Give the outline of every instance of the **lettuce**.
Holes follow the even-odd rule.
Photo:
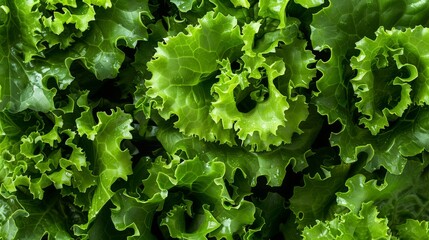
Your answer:
[[[263,0],[185,0],[181,1],[117,0],[42,0],[0,1],[0,239],[348,239],[427,239],[429,228],[429,196],[426,190],[429,159],[429,89],[428,80],[429,2],[424,0],[376,0],[372,1],[308,0],[271,1]]]
[[[146,92],[152,107],[165,119],[169,119],[173,114],[178,118],[174,126],[186,135],[195,136],[208,141],[215,141],[222,144],[237,145],[236,136],[241,140],[241,145],[247,146],[258,151],[269,150],[271,145],[278,146],[284,143],[290,143],[293,133],[303,133],[298,125],[308,117],[306,98],[301,95],[292,96],[293,88],[298,87],[308,88],[309,82],[315,75],[315,71],[307,69],[306,65],[294,68],[291,59],[300,58],[305,63],[310,64],[314,62],[312,54],[305,50],[305,42],[297,40],[298,22],[292,18],[290,26],[279,23],[278,28],[263,35],[261,41],[255,41],[255,36],[262,26],[259,20],[243,25],[241,36],[237,20],[230,16],[225,16],[220,13],[215,16],[212,11],[199,20],[198,27],[186,27],[187,35],[182,34],[166,39],[165,43],[158,46],[153,60],[148,63],[148,69],[153,77],[145,82]],[[248,97],[255,102],[256,106],[243,106],[243,111],[236,106]],[[297,73],[285,75],[285,70],[297,69]],[[283,83],[277,88],[273,82],[278,78]],[[242,69],[233,70],[231,66],[234,62]],[[276,45],[281,41],[285,44],[276,50]],[[289,109],[295,109],[293,114]],[[205,131],[206,127],[212,131]],[[275,105],[274,109],[269,107]],[[259,45],[254,49],[255,44]]]

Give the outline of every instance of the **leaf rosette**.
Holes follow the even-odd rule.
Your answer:
[[[207,162],[197,157],[185,160],[176,155],[167,160],[159,157],[152,162],[140,161],[138,169],[147,172],[146,176],[130,176],[136,178],[136,186],[130,185],[130,192],[124,191],[118,191],[111,200],[116,207],[112,212],[112,221],[118,230],[134,229],[136,234],[132,237],[142,237],[149,239],[157,239],[153,234],[151,227],[154,222],[157,226],[165,235],[180,239],[207,239],[208,237],[218,239],[232,239],[232,236],[240,236],[251,235],[260,230],[264,222],[260,215],[260,210],[251,202],[243,199],[233,200],[228,191],[224,177],[226,173],[226,165],[222,162],[215,159]]]
[[[351,68],[357,71],[357,75],[351,81],[355,93],[360,100],[356,104],[358,110],[361,114],[360,123],[370,130],[373,135],[377,134],[395,120],[403,116],[407,109],[411,109],[414,107],[422,107],[429,104],[429,86],[427,83],[429,71],[428,69],[429,59],[426,54],[420,53],[429,46],[426,41],[428,38],[429,30],[420,26],[412,29],[408,27],[404,32],[398,29],[386,30],[382,27],[377,30],[375,40],[365,38],[356,43],[356,48],[361,51],[359,55],[351,59]]]
[[[198,25],[186,27],[187,34],[182,33],[165,39],[165,43],[159,44],[153,60],[146,65],[153,76],[145,82],[147,101],[165,119],[174,118],[174,126],[187,136],[197,136],[201,139],[231,145],[242,145],[256,151],[268,150],[273,146],[290,143],[294,134],[301,134],[300,124],[307,119],[309,113],[305,95],[300,89],[307,89],[316,72],[308,66],[315,62],[314,57],[306,48],[306,42],[299,39],[300,33],[298,29],[299,21],[290,17],[284,27],[266,20],[252,21],[241,26],[236,18],[217,13],[210,12],[198,21]]]
[[[352,163],[364,159],[365,169],[371,172],[382,167],[395,174],[400,174],[403,170],[408,157],[417,155],[427,148],[429,139],[423,134],[428,128],[427,121],[428,113],[426,105],[428,92],[426,84],[427,74],[427,59],[425,55],[427,32],[425,28],[428,20],[424,17],[428,10],[428,4],[413,4],[414,1],[381,1],[365,2],[359,1],[345,2],[331,0],[330,4],[313,16],[311,39],[314,49],[322,52],[326,57],[317,63],[317,68],[323,75],[316,83],[318,89],[313,98],[320,114],[327,116],[329,123],[337,122],[341,127],[340,131],[332,133],[330,139],[331,145],[339,147],[340,155],[344,163]]]

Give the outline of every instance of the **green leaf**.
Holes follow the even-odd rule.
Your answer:
[[[75,234],[79,236],[83,239],[106,239],[110,240],[121,239],[126,239],[131,233],[128,231],[118,231],[116,230],[111,217],[112,213],[110,209],[111,205],[112,204],[108,204],[101,209],[98,216],[93,222],[88,229],[86,233],[82,233],[75,230]]]
[[[397,118],[402,116],[412,103],[419,106],[429,105],[429,85],[426,84],[428,72],[426,67],[429,61],[425,54],[416,49],[426,49],[425,42],[420,40],[429,37],[429,30],[420,26],[415,28],[404,31],[395,29],[388,31],[381,28],[376,31],[376,39],[372,40],[365,38],[358,42],[356,48],[360,51],[360,55],[351,59],[351,65],[353,69],[357,70],[357,76],[351,80],[355,93],[360,100],[356,105],[359,111],[362,115],[359,122],[369,129],[374,136],[382,129],[389,126],[389,121],[393,121]]]
[[[19,230],[15,222],[21,218],[28,217],[28,212],[25,211],[19,203],[16,196],[0,196],[0,204],[1,202],[0,211],[0,238],[5,239],[15,239],[16,235]]]
[[[338,121],[343,127],[341,131],[332,135],[331,144],[340,148],[341,159],[348,163],[357,161],[359,155],[363,157],[367,156],[367,163],[365,167],[369,172],[384,166],[390,172],[399,174],[405,165],[406,157],[415,155],[420,153],[426,145],[426,137],[420,138],[420,127],[426,128],[422,122],[416,120],[417,126],[413,126],[409,119],[418,119],[422,120],[426,117],[423,109],[422,113],[417,114],[419,107],[406,112],[402,117],[398,118],[393,126],[375,137],[371,137],[370,131],[359,126],[354,120],[360,117],[355,105],[356,101],[351,80],[355,75],[350,65],[349,59],[356,54],[355,43],[365,37],[374,38],[376,30],[382,25],[387,29],[394,27],[413,27],[419,24],[426,24],[427,20],[423,16],[428,10],[427,5],[412,4],[416,1],[373,1],[369,2],[353,1],[348,2],[332,0],[329,5],[314,15],[314,19],[311,26],[312,30],[311,38],[315,51],[325,51],[330,55],[328,59],[317,63],[317,68],[324,74],[316,84],[319,91],[315,93],[314,100],[320,113],[327,116],[329,124]],[[413,19],[408,16],[418,13]],[[356,22],[355,19],[362,19]]]
[[[253,229],[252,225],[256,220],[256,209],[253,203],[247,201],[242,199],[237,199],[237,202],[232,199],[229,194],[224,181],[225,173],[225,164],[215,159],[210,160],[207,162],[203,161],[197,157],[191,159],[180,161],[177,155],[173,155],[170,164],[158,157],[149,169],[149,176],[143,182],[144,187],[142,193],[146,200],[144,204],[155,204],[156,209],[166,211],[166,215],[162,218],[161,225],[166,225],[170,236],[186,239],[204,239],[211,236],[221,239],[221,238],[230,239],[235,235],[242,236],[253,233],[248,233],[249,229],[253,231],[259,231],[260,226],[256,225],[256,229]],[[258,219],[259,224],[262,219]]]
[[[174,206],[172,210],[168,212],[166,217],[162,220],[161,225],[165,225],[169,230],[170,236],[176,238],[193,240],[202,239],[207,239],[206,235],[219,227],[219,223],[212,214],[210,210],[208,205],[203,205],[203,214],[197,214],[194,217],[198,223],[197,229],[192,232],[186,232],[186,224],[185,215],[187,210],[185,205],[180,205],[178,206]]]
[[[0,109],[7,109],[13,112],[17,112],[28,109],[45,112],[54,109],[53,99],[57,91],[55,88],[47,88],[47,79],[54,78],[58,81],[58,85],[63,88],[72,82],[73,78],[68,70],[68,65],[69,67],[73,59],[68,59],[64,60],[59,57],[53,57],[47,60],[38,59],[26,64],[11,42],[10,44],[6,38],[0,38],[0,75],[3,76],[0,82]],[[8,31],[13,31],[13,28],[7,29],[0,27],[0,35],[12,35]]]
[[[400,239],[409,240],[420,239],[425,240],[429,239],[429,223],[426,221],[420,221],[412,219],[407,219],[407,221],[403,224],[399,226],[398,227],[398,235]]]
[[[233,3],[234,7],[240,7],[249,8],[250,6],[250,2],[249,4],[248,0],[231,0],[231,3]]]
[[[250,85],[246,80],[246,76],[233,74],[231,68],[229,61],[222,62],[223,68],[219,77],[219,82],[213,85],[212,91],[217,94],[218,98],[213,104],[213,108],[210,112],[210,115],[216,123],[222,120],[222,124],[225,129],[231,129],[234,125],[234,128],[237,132],[237,136],[243,141],[244,145],[250,145],[258,151],[265,150],[269,150],[271,145],[277,146],[285,142],[288,143],[291,141],[291,135],[283,139],[277,136],[277,132],[280,127],[285,127],[287,120],[284,112],[290,108],[285,96],[282,95],[274,85],[274,79],[280,75],[284,74],[285,68],[283,62],[277,61],[270,64],[263,64],[268,76],[268,99],[259,103],[249,113],[242,113],[237,109],[234,97],[234,90],[238,85],[245,86]],[[298,129],[297,132],[299,132],[298,126],[291,126],[289,127]],[[306,118],[306,113],[301,119]],[[274,108],[271,106],[277,106]]]
[[[42,6],[39,8],[43,15],[40,20],[45,30],[43,41],[46,41],[50,47],[59,44],[61,49],[64,49],[68,47],[74,42],[76,38],[81,37],[83,32],[87,30],[90,22],[95,19],[95,13],[94,6],[85,3],[81,4],[82,3],[77,4],[76,1],[65,2],[53,1],[48,1],[45,7],[48,11],[44,11]],[[56,4],[62,8],[58,9]]]
[[[127,239],[147,239],[151,240],[156,238],[151,232],[152,223],[154,219],[155,210],[159,205],[152,203],[147,203],[142,201],[137,198],[130,196],[124,191],[118,192],[113,196],[112,201],[116,208],[112,210],[112,220],[114,225],[117,230],[122,231],[128,228],[132,228],[134,231],[134,235],[128,237]]]
[[[176,5],[178,9],[182,12],[186,12],[192,9],[193,3],[194,5],[195,0],[171,0],[172,3]]]
[[[176,154],[180,151],[185,152],[187,157],[192,158],[197,156],[202,160],[207,162],[213,159],[217,159],[226,165],[226,172],[225,177],[230,183],[234,182],[234,178],[237,170],[241,170],[249,185],[255,186],[257,182],[257,178],[261,176],[265,176],[267,180],[267,184],[271,186],[280,186],[286,173],[285,168],[291,163],[296,171],[302,170],[306,165],[306,158],[310,153],[308,146],[311,142],[304,141],[302,142],[296,141],[296,144],[286,145],[275,150],[268,152],[255,153],[239,147],[228,147],[212,143],[206,143],[192,137],[187,137],[172,128],[168,128],[164,127],[159,129],[157,136],[164,148],[171,154]]]
[[[32,11],[33,8],[37,7],[37,1],[15,2],[11,2],[4,0],[0,1],[0,6],[2,6],[2,24],[0,26],[0,30],[1,36],[0,40],[2,44],[1,52],[2,59],[6,56],[8,52],[21,53],[23,56],[23,62],[29,62],[34,56],[38,56],[43,48],[40,44],[42,37],[40,33],[42,32],[42,26],[38,20],[41,18],[41,13],[37,11]],[[9,48],[15,48],[13,49],[7,49]]]
[[[97,216],[98,213],[103,207],[112,197],[114,193],[111,189],[112,184],[116,182],[119,179],[127,180],[128,175],[132,175],[131,156],[127,150],[121,150],[121,142],[125,139],[131,139],[132,137],[130,132],[132,128],[130,125],[132,121],[131,116],[125,113],[122,110],[118,109],[109,115],[103,112],[97,112],[98,123],[96,127],[98,130],[93,143],[94,154],[93,171],[97,176],[97,182],[91,205],[88,214],[88,222],[89,223],[79,227],[84,230],[88,228],[88,224]]]
[[[9,146],[5,146],[3,150],[3,155],[0,159],[0,163],[4,169],[2,185],[10,192],[16,191],[16,188],[22,186],[28,187],[31,193],[35,198],[42,199],[44,192],[44,188],[53,185],[59,190],[64,185],[71,185],[71,170],[65,168],[69,166],[61,166],[62,154],[60,150],[53,150],[61,141],[59,134],[60,129],[63,125],[63,121],[61,116],[54,116],[50,115],[54,124],[49,131],[45,130],[38,132],[31,132],[28,136],[24,135],[11,141]],[[30,120],[24,121],[21,127],[24,131],[29,131],[24,127],[31,128],[34,126],[28,126]],[[75,163],[80,169],[82,163],[77,162]],[[75,151],[80,151],[76,147]]]
[[[295,215],[297,224],[299,229],[315,224],[317,220],[329,219],[332,214],[333,213],[329,210],[335,205],[336,199],[335,193],[343,188],[348,175],[350,166],[345,164],[332,167],[321,167],[322,174],[317,173],[313,176],[309,175],[304,175],[304,186],[300,187],[295,187],[293,195],[290,199],[290,208]],[[319,190],[323,189],[323,191]],[[317,194],[313,193],[317,192]]]
[[[294,2],[299,4],[306,8],[310,8],[319,6],[323,4],[324,2],[324,0],[294,0]]]
[[[235,59],[236,52],[242,43],[236,19],[230,16],[226,17],[221,14],[214,15],[212,11],[201,19],[198,26],[190,26],[186,29],[187,35],[181,33],[174,37],[168,38],[165,44],[160,44],[155,55],[155,59],[148,63],[148,68],[153,77],[145,83],[148,88],[147,95],[152,99],[154,108],[158,110],[163,119],[169,119],[173,113],[179,118],[174,125],[187,135],[196,135],[206,140],[232,144],[234,140],[233,131],[223,129],[221,125],[214,122],[209,116],[209,104],[212,100],[210,93],[210,86],[213,80],[212,74],[219,68],[218,61],[226,58]]]
[[[242,58],[244,63],[244,71],[234,74],[228,61],[221,62],[223,67],[219,76],[219,81],[212,86],[212,93],[218,98],[212,104],[211,116],[216,122],[221,121],[224,128],[234,128],[237,132],[238,137],[242,140],[244,146],[250,146],[258,151],[271,149],[271,145],[277,146],[287,143],[291,143],[294,134],[303,132],[300,125],[305,121],[309,113],[304,95],[296,94],[299,88],[308,88],[310,82],[316,73],[315,69],[311,69],[307,66],[314,62],[314,56],[305,49],[306,42],[296,38],[298,25],[295,20],[291,19],[290,24],[285,29],[267,33],[259,40],[253,39],[261,24],[251,23],[243,27],[243,37],[245,54]],[[250,91],[254,91],[249,94],[257,104],[247,112],[242,112],[236,107],[240,104],[245,106],[250,104],[248,100],[239,100]],[[262,88],[260,83],[264,78],[268,79],[267,89]],[[261,54],[271,53],[282,60],[270,56],[266,58]],[[276,48],[280,41],[285,43]],[[261,74],[260,69],[266,73]],[[263,96],[253,97],[258,94]]]
[[[54,109],[53,99],[57,91],[56,87],[48,87],[48,82],[52,77],[60,90],[65,88],[75,79],[68,70],[73,61],[80,59],[99,79],[111,78],[116,76],[125,57],[123,52],[118,49],[118,41],[123,41],[125,46],[134,48],[139,40],[147,39],[147,32],[141,20],[143,14],[151,17],[146,0],[127,1],[116,0],[111,8],[97,11],[96,21],[84,20],[80,17],[64,16],[63,21],[71,23],[82,24],[81,28],[85,30],[87,22],[90,28],[71,46],[63,50],[53,48],[45,49],[41,33],[43,28],[39,20],[43,14],[37,11],[32,11],[32,7],[38,6],[34,1],[14,3],[8,7],[7,21],[0,28],[0,35],[5,37],[0,38],[0,75],[4,76],[0,82],[0,108],[16,112],[28,109],[46,112]],[[48,40],[55,44],[57,40],[52,39],[48,34]],[[72,10],[64,10],[66,15]]]
[[[404,215],[402,216],[390,216],[394,219],[403,219],[407,216],[414,215],[413,211],[409,211],[411,204],[415,208],[420,208],[423,210],[417,212],[422,215],[428,215],[424,209],[425,207],[419,205],[419,201],[416,202],[412,199],[416,198],[419,194],[423,194],[422,189],[422,180],[426,179],[425,167],[427,166],[427,160],[423,163],[409,159],[402,174],[398,175],[387,173],[382,183],[378,185],[376,179],[365,181],[366,179],[364,175],[359,174],[354,176],[347,180],[346,185],[348,187],[348,191],[344,193],[342,192],[337,193],[337,200],[338,204],[346,207],[353,212],[357,213],[363,203],[371,201],[375,202],[378,206],[385,206],[379,208],[384,216],[394,214],[392,208],[397,209],[395,214]],[[391,201],[394,206],[389,206]],[[411,200],[404,200],[409,198]]]
[[[51,196],[41,201],[18,199],[19,203],[25,211],[26,215],[20,217],[15,219],[16,226],[18,231],[17,231],[14,239],[41,239],[46,236],[50,239],[73,239],[69,232],[65,221],[68,217],[63,214],[60,210],[62,204],[59,196]]]
[[[299,125],[308,117],[308,109],[304,96],[296,96],[295,91],[300,87],[309,88],[309,83],[316,73],[315,69],[310,69],[308,65],[315,62],[313,55],[305,49],[305,41],[297,40],[299,21],[291,18],[288,24],[278,29],[271,29],[270,23],[252,22],[244,25],[242,37],[237,26],[237,18],[219,14],[215,17],[211,11],[200,20],[198,27],[191,26],[187,28],[188,35],[181,34],[167,39],[166,44],[159,44],[154,59],[147,64],[152,76],[145,84],[149,101],[164,119],[168,119],[175,115],[179,119],[173,124],[183,133],[190,136],[195,135],[202,139],[232,145],[236,144],[235,134],[241,140],[242,144],[258,151],[269,150],[271,145],[278,146],[285,143],[290,143],[294,133],[302,133]],[[226,44],[209,44],[205,39],[225,39]],[[243,68],[236,70],[231,67],[236,63],[240,64],[244,63]],[[299,58],[304,60],[305,65],[292,64]],[[243,45],[244,56],[238,59],[240,53],[237,49]],[[178,69],[178,73],[166,73],[164,69]],[[247,97],[257,102],[253,108]],[[139,104],[148,101],[138,96]],[[246,111],[237,106],[242,105],[248,108]],[[282,89],[278,89],[274,82],[278,82]],[[218,53],[212,54],[200,49]],[[285,75],[286,69],[291,71]],[[204,131],[208,127],[212,131]],[[137,94],[143,94],[140,89]],[[273,108],[269,107],[275,105],[279,107]],[[204,29],[214,29],[209,31]]]
[[[81,40],[73,46],[73,50],[78,53],[78,57],[82,60],[86,67],[92,71],[98,79],[112,78],[116,76],[121,65],[125,57],[124,53],[118,48],[118,44],[131,48],[135,48],[138,40],[147,40],[148,37],[146,28],[142,22],[142,15],[152,17],[149,10],[147,0],[136,0],[132,1],[120,0],[115,0],[109,9],[96,11],[96,20],[90,24],[90,29]],[[101,4],[101,2],[106,2],[103,6],[108,6],[111,1],[92,1]]]
[[[280,230],[280,222],[284,221],[284,217],[287,213],[286,207],[286,198],[277,193],[268,192],[267,196],[263,199],[252,199],[252,201],[259,210],[260,208],[262,217],[264,221],[262,228],[256,236],[260,237],[263,239],[268,239],[272,238],[278,234]]]
[[[253,8],[246,9],[245,7],[240,7],[239,4],[247,4],[242,0],[232,0],[228,1],[216,0],[210,0],[208,1],[216,6],[213,9],[213,5],[205,5],[210,9],[205,9],[205,13],[206,12],[213,10],[217,13],[221,13],[226,16],[230,15],[235,17],[240,25],[246,23],[248,23],[249,19],[253,19],[255,18],[253,10],[252,12],[248,10]],[[256,7],[258,5],[254,3],[252,7]]]
[[[212,213],[220,224],[219,228],[209,234],[210,237],[216,237],[216,239],[222,239],[233,240],[233,235],[243,236],[250,229],[252,225],[255,221],[255,217],[256,209],[253,203],[248,201],[242,200],[239,205],[231,207],[221,207],[217,204]]]
[[[258,16],[263,17],[265,17],[279,20],[278,28],[282,28],[286,27],[286,7],[289,1],[289,0],[284,1],[280,0],[271,1],[269,0],[262,0],[260,1],[259,2],[259,7]]]
[[[86,92],[82,92],[76,102],[77,106],[78,106],[84,109],[80,114],[80,117],[75,120],[76,124],[77,131],[82,138],[85,134],[88,139],[93,140],[94,140],[96,134],[97,134],[99,124],[98,126],[96,123],[94,117],[92,113],[95,104],[93,103],[89,103],[88,100],[88,96],[89,92],[87,90]]]
[[[327,222],[318,221],[317,224],[311,227],[306,227],[303,232],[303,239],[376,239],[392,239],[387,225],[388,221],[387,219],[378,217],[378,212],[376,208],[371,202],[367,204],[363,204],[361,210],[357,213],[351,212],[335,216],[337,217]]]
[[[144,188],[142,192],[143,196],[150,202],[162,202],[168,195],[168,190],[173,187],[178,183],[174,178],[174,172],[179,160],[177,158],[172,160],[168,165],[165,160],[159,155],[150,166],[148,170],[149,174],[147,178],[142,181]]]
[[[429,116],[429,111],[425,108],[421,108],[410,112],[396,123],[394,127],[387,132],[376,136],[371,135],[369,131],[351,124],[340,133],[333,134],[331,137],[332,144],[340,147],[340,153],[344,161],[349,162],[353,162],[361,156],[366,162],[365,169],[369,171],[373,171],[380,168],[381,166],[385,168],[390,172],[394,174],[400,174],[403,170],[407,160],[407,157],[414,156],[422,152],[427,146],[429,139],[426,135],[429,128],[426,120]],[[343,144],[348,141],[348,145]]]
[[[22,133],[21,126],[22,128],[24,124],[21,117],[17,118],[16,115],[8,114],[4,112],[0,112],[0,136],[4,137],[5,136],[14,137]]]

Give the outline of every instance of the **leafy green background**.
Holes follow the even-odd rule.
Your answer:
[[[429,30],[428,26],[429,2],[425,0],[381,0],[367,1],[315,0],[261,1],[251,0],[170,0],[40,0],[14,1],[0,0],[0,239],[348,239],[428,239],[429,225],[428,164],[429,128],[428,46]]]

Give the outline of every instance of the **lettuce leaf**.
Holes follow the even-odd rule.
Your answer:
[[[336,218],[330,221],[324,222],[319,221],[317,224],[309,228],[304,229],[303,234],[303,239],[312,239],[316,238],[321,239],[392,239],[387,224],[387,219],[378,217],[377,209],[370,203],[367,204],[363,204],[361,210],[356,214],[352,212],[336,216]]]
[[[309,0],[278,1],[258,0],[167,0],[38,0],[12,1],[0,0],[0,239],[340,239],[427,239],[429,216],[427,185],[428,178],[429,114],[427,50],[429,4],[427,0],[375,0],[371,1]]]
[[[411,104],[418,106],[428,105],[428,88],[425,76],[427,75],[425,54],[421,54],[417,49],[425,49],[424,42],[420,42],[427,34],[427,29],[420,26],[402,31],[395,29],[386,32],[381,26],[375,33],[377,38],[373,41],[365,38],[355,44],[362,54],[351,59],[351,68],[357,70],[357,75],[351,81],[355,93],[360,100],[356,105],[357,109],[362,115],[359,122],[369,129],[374,136],[382,129],[389,126],[389,121],[393,121],[398,118],[402,117]],[[383,71],[391,72],[391,78],[383,79],[387,74]]]
[[[129,2],[117,0],[113,5],[108,1],[83,2],[78,4],[74,1],[65,4],[63,9],[57,10],[55,6],[59,4],[55,1],[42,2],[34,1],[15,3],[0,2],[4,16],[4,23],[0,25],[0,34],[9,38],[1,37],[0,60],[0,75],[4,76],[1,81],[0,98],[0,109],[6,109],[13,112],[18,112],[27,109],[46,112],[54,109],[54,97],[58,91],[66,88],[75,79],[69,70],[72,62],[79,60],[100,79],[115,77],[125,57],[124,52],[118,49],[118,42],[125,42],[119,44],[129,47],[135,47],[138,40],[147,39],[147,33],[141,19],[143,14],[151,17],[146,0]],[[73,25],[77,27],[78,34],[66,30],[60,31],[63,25]],[[68,43],[62,43],[63,47],[57,48],[57,43],[66,37],[70,38]],[[92,4],[108,8],[95,12]],[[46,11],[53,16],[42,18]],[[47,34],[43,33],[47,29],[52,29]],[[72,15],[73,10],[78,15]],[[93,19],[95,13],[97,18]],[[62,36],[63,32],[67,36]],[[46,43],[51,46],[46,47]]]
[[[401,58],[399,62],[389,64],[389,57],[380,48],[380,54],[369,46],[372,40],[360,40],[380,36],[376,41],[386,41],[386,49],[402,49],[400,35],[412,35],[422,30],[407,30],[403,33],[399,34],[400,30],[392,30],[396,35],[389,37],[376,30],[382,25],[385,29],[414,27],[419,24],[425,24],[426,20],[423,16],[427,9],[427,4],[412,4],[413,1],[375,1],[370,3],[358,2],[347,2],[331,1],[330,5],[314,15],[311,37],[315,50],[328,51],[330,56],[326,61],[318,61],[317,68],[324,74],[316,84],[319,91],[315,95],[314,100],[320,113],[327,116],[330,123],[338,121],[342,124],[342,130],[332,134],[330,139],[333,146],[338,146],[343,160],[348,163],[356,161],[359,155],[367,156],[367,164],[364,168],[371,171],[384,167],[390,172],[397,174],[401,173],[405,165],[406,158],[421,153],[425,147],[425,138],[418,137],[420,129],[424,131],[425,108],[420,105],[408,108],[405,113],[404,107],[410,104],[407,98],[408,87],[400,88],[398,81],[416,77],[416,70]],[[364,76],[365,81],[371,82],[371,87],[384,89],[389,94],[379,93],[376,98],[365,96],[367,89],[360,79]],[[378,73],[380,77],[386,78],[385,83],[378,81],[371,81]],[[373,58],[364,61],[364,54],[373,54]],[[413,53],[405,51],[408,59],[412,59]],[[358,56],[355,50],[364,50],[365,52]],[[387,118],[378,116],[384,111]],[[409,18],[410,14],[417,13],[414,18]],[[356,23],[353,19],[364,19]],[[389,83],[397,77],[396,83]],[[387,125],[391,127],[379,131]],[[391,57],[398,54],[392,52]],[[382,40],[386,36],[389,40]],[[357,42],[357,48],[353,45]],[[413,51],[419,47],[415,46]],[[403,68],[404,64],[408,67]],[[357,70],[356,74],[353,69]]]
[[[429,226],[427,221],[419,221],[411,219],[408,219],[404,224],[399,226],[399,236],[403,239],[415,239],[419,238],[423,239],[427,238],[428,234],[428,230]]]
[[[296,40],[299,21],[291,19],[289,25],[279,24],[277,29],[267,33],[260,39],[254,38],[263,24],[256,22],[243,25],[243,32],[241,36],[237,18],[210,12],[199,21],[198,26],[190,26],[186,29],[187,35],[182,34],[166,39],[166,43],[158,46],[154,59],[148,63],[148,68],[152,75],[146,82],[148,101],[166,121],[176,115],[175,127],[186,135],[197,136],[202,139],[236,146],[236,135],[241,140],[241,144],[257,151],[270,150],[271,145],[278,146],[285,143],[291,143],[293,133],[303,133],[299,126],[308,116],[308,107],[304,96],[294,94],[297,88],[309,88],[309,82],[316,73],[314,69],[309,69],[308,65],[315,61],[313,55],[305,49],[305,41]],[[257,102],[255,106],[246,103],[241,110],[240,103],[248,97]],[[300,58],[306,65],[294,65],[292,59]],[[232,69],[234,64],[242,65],[239,70]],[[240,58],[240,49],[244,50],[244,55]],[[221,40],[217,42],[210,42],[214,39]],[[284,45],[277,48],[281,41]],[[278,79],[278,88],[274,82]],[[268,106],[278,106],[273,109]],[[208,127],[211,131],[204,131]]]
[[[147,95],[155,100],[154,104],[154,108],[159,110],[160,115],[167,120],[173,112],[178,116],[178,120],[174,125],[188,135],[198,135],[205,139],[213,141],[217,139],[221,142],[226,142],[231,143],[233,136],[233,132],[229,130],[225,130],[211,119],[207,117],[209,113],[209,105],[206,103],[212,101],[209,93],[204,91],[206,85],[211,81],[209,77],[211,73],[215,71],[218,65],[217,61],[228,57],[233,58],[235,47],[238,50],[241,44],[239,31],[236,20],[232,17],[226,17],[221,14],[214,16],[212,12],[200,21],[201,27],[187,27],[188,35],[180,34],[178,36],[171,38],[164,44],[159,45],[155,55],[156,59],[148,63],[148,67],[152,74],[152,78],[145,83],[148,88]],[[207,126],[211,130],[210,132],[204,131]],[[217,42],[210,42],[214,40]]]

